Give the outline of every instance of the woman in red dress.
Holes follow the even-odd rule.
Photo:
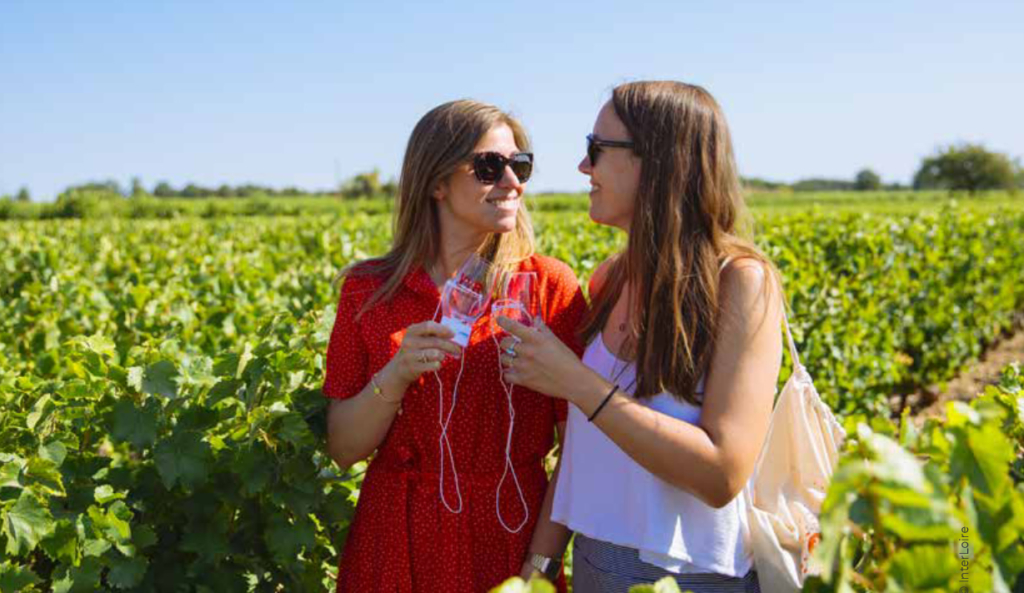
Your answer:
[[[561,436],[567,412],[565,403],[519,387],[506,397],[489,309],[475,322],[466,348],[456,347],[451,330],[440,324],[440,289],[472,253],[492,262],[492,273],[534,272],[536,276],[532,313],[570,345],[587,306],[573,273],[563,262],[534,254],[532,224],[522,204],[523,186],[533,168],[528,139],[519,122],[493,106],[465,100],[443,104],[427,113],[415,127],[406,150],[396,208],[393,246],[386,255],[347,268],[327,354],[324,394],[331,399],[328,414],[328,449],[342,469],[377,452],[369,464],[339,568],[337,591],[446,591],[472,593],[488,590],[514,575],[528,576],[535,567],[557,577],[556,586],[564,592],[560,550],[531,547],[531,541],[546,542],[552,494],[542,462],[553,445],[555,428]],[[515,421],[510,444],[506,443],[512,417]]]

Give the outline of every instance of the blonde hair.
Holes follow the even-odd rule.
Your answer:
[[[521,151],[529,151],[530,143],[524,127],[512,116],[492,105],[464,99],[442,104],[432,109],[421,118],[411,133],[403,161],[393,219],[393,239],[391,249],[383,256],[348,266],[338,276],[337,280],[356,275],[381,275],[387,278],[362,307],[359,316],[376,303],[389,300],[398,290],[404,278],[418,265],[431,266],[440,255],[441,237],[437,202],[433,196],[434,189],[444,182],[468,159],[483,136],[497,125],[507,125],[512,131],[517,148]],[[492,233],[476,252],[491,263],[493,275],[503,275],[516,269],[519,263],[534,254],[534,234],[530,217],[523,202],[517,212],[515,229],[507,233]]]

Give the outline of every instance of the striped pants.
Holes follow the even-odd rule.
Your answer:
[[[752,570],[742,578],[709,573],[689,574],[675,574],[640,560],[637,550],[589,538],[577,532],[573,546],[573,593],[625,593],[632,585],[651,584],[666,576],[674,577],[682,592],[691,591],[695,593],[760,593],[756,572]]]

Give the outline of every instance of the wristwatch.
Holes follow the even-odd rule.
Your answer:
[[[552,558],[539,554],[529,554],[529,563],[542,574],[551,582],[555,581],[561,569],[561,561],[557,559]]]

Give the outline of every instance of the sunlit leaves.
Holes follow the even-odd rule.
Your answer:
[[[42,538],[46,536],[53,528],[52,516],[48,508],[30,490],[23,490],[16,502],[9,508],[2,512],[2,529],[7,541],[6,552],[17,557],[33,550]]]
[[[365,461],[342,477],[322,449],[326,431],[322,385],[326,347],[334,321],[337,293],[331,283],[337,271],[354,260],[388,250],[390,220],[363,214],[234,219],[213,217],[206,219],[6,223],[0,237],[0,345],[0,545],[7,553],[0,569],[0,589],[39,578],[38,590],[324,590],[358,499]],[[820,544],[850,574],[908,590],[932,584],[916,564],[964,523],[998,560],[977,566],[984,574],[1015,574],[1024,563],[1017,534],[1024,532],[1022,502],[1011,482],[1024,478],[1024,466],[1018,458],[1009,473],[1000,469],[1024,441],[1024,397],[1013,377],[1000,386],[998,409],[958,406],[945,424],[928,424],[915,431],[909,418],[899,428],[888,419],[888,395],[943,381],[981,351],[1024,305],[1024,283],[1008,281],[1024,267],[1024,217],[1018,208],[997,213],[960,207],[932,213],[906,207],[900,214],[760,211],[758,242],[782,271],[797,343],[820,391],[833,408],[849,419],[852,435],[861,420],[872,429],[836,476],[823,520],[828,532],[848,535]],[[597,264],[624,245],[624,233],[591,224],[577,200],[556,198],[535,217],[539,252],[565,260],[585,284]],[[864,540],[875,544],[864,561]]]

